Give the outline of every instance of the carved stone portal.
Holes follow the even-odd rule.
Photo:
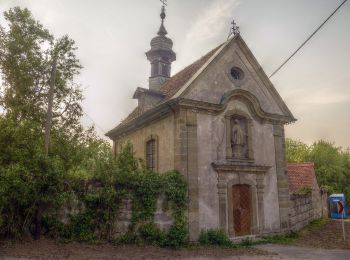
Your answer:
[[[271,168],[269,166],[257,165],[250,162],[241,162],[229,160],[214,161],[212,165],[218,174],[218,183],[217,183],[219,199],[219,218],[220,228],[226,232],[231,237],[254,234],[260,234],[264,232],[264,191],[265,187],[264,182],[266,172]],[[237,187],[244,187],[245,190],[236,190]],[[236,205],[239,203],[246,203],[246,205]],[[244,219],[241,218],[245,218],[246,223],[241,223]]]

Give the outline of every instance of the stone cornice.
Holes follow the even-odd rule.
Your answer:
[[[241,89],[237,89],[226,93],[223,96],[220,104],[215,104],[202,101],[191,100],[187,99],[180,99],[179,102],[180,106],[185,107],[192,108],[204,111],[211,113],[216,114],[220,113],[226,109],[227,105],[231,99],[241,100],[246,103],[249,109],[253,116],[261,122],[269,122],[275,124],[285,124],[290,123],[296,121],[296,119],[292,117],[277,114],[273,114],[265,112],[261,107],[259,102],[256,97],[249,92]]]
[[[218,172],[238,172],[255,173],[259,173],[263,174],[267,172],[271,167],[272,166],[261,165],[257,165],[250,161],[245,161],[225,160],[220,160],[212,163],[213,168]]]
[[[137,88],[133,95],[133,99],[138,99],[141,94],[151,95],[154,96],[162,98],[166,96],[165,95],[163,92],[157,90],[147,89],[139,87],[137,87]]]
[[[148,110],[139,116],[133,119],[129,122],[124,124],[125,125],[119,125],[115,128],[106,133],[106,136],[112,139],[116,138],[136,130],[139,128],[156,120],[158,120],[164,117],[173,111],[172,107],[176,105],[177,101],[178,100],[169,100],[169,101],[161,104],[153,108]]]
[[[227,105],[231,99],[241,100],[246,103],[253,117],[261,122],[269,122],[273,124],[287,124],[295,121],[296,119],[281,115],[268,113],[263,111],[257,98],[247,91],[238,89],[225,93],[220,104],[216,104],[202,101],[179,98],[169,100],[145,112],[124,125],[120,125],[108,132],[106,135],[112,139],[136,130],[146,124],[157,120],[174,111],[175,108],[181,107],[216,115],[222,112],[226,109]]]

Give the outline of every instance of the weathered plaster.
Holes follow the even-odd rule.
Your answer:
[[[267,88],[257,75],[250,61],[246,58],[237,44],[233,41],[221,52],[211,64],[192,84],[184,97],[196,100],[209,102],[219,104],[223,95],[223,94],[234,89],[238,89],[239,88],[248,91],[258,98],[262,108],[265,112],[276,114],[283,115],[282,111]],[[234,66],[241,68],[244,72],[244,79],[236,82],[231,80],[229,70]]]
[[[147,139],[151,136],[157,136],[158,142],[157,153],[158,151],[158,171],[161,172],[169,171],[174,169],[174,129],[174,115],[169,115],[169,116],[153,123],[145,126],[131,133],[118,138],[116,146],[120,147],[120,145],[128,141],[132,142],[135,156],[141,158],[145,159],[145,151]]]
[[[198,113],[197,117],[198,131],[198,159],[199,181],[199,203],[200,229],[215,228],[219,228],[219,215],[217,214],[219,209],[219,196],[217,188],[218,178],[218,174],[210,165],[211,162],[226,158],[226,141],[225,120],[224,116],[226,112],[231,110],[242,111],[250,116],[249,110],[245,104],[237,100],[232,100],[228,105],[225,111],[218,115],[213,115],[202,113]],[[254,163],[258,165],[272,166],[262,179],[263,189],[263,210],[264,214],[263,219],[264,232],[273,231],[278,231],[280,226],[279,217],[279,209],[277,193],[277,187],[275,161],[275,154],[273,130],[273,125],[266,123],[261,123],[252,119],[252,148],[254,152]],[[232,174],[230,178],[234,178]]]

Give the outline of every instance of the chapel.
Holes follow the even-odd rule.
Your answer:
[[[148,88],[136,88],[133,96],[138,102],[137,107],[118,125],[106,134],[112,140],[115,154],[119,152],[123,144],[128,141],[132,143],[135,155],[144,159],[148,168],[161,173],[175,169],[184,175],[188,183],[189,204],[187,216],[191,240],[196,240],[202,230],[211,228],[224,230],[231,238],[270,233],[281,232],[290,229],[289,212],[289,201],[290,195],[286,164],[284,126],[296,120],[252,53],[235,26],[230,38],[176,74],[171,75],[171,65],[176,59],[176,54],[173,49],[173,42],[168,36],[164,23],[166,17],[164,5],[160,14],[161,24],[156,36],[152,39],[146,56],[151,65]]]

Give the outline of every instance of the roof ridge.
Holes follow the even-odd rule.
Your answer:
[[[167,95],[165,99],[165,100],[169,99],[177,93],[192,77],[194,75],[200,70],[203,66],[217,51],[224,43],[220,44],[220,45],[208,52],[200,58],[196,60],[178,72],[174,75],[161,86],[160,90],[166,94]]]

